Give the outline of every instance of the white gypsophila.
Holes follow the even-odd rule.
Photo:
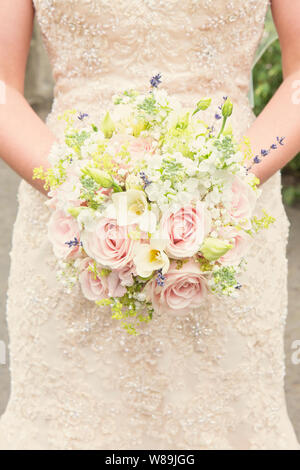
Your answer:
[[[167,93],[165,89],[157,89],[154,91],[154,95],[155,99],[159,105],[164,107],[169,105],[169,98]]]
[[[117,172],[120,177],[122,177],[126,175],[128,171],[127,170],[123,168],[119,168]]]
[[[71,151],[69,147],[64,143],[58,143],[56,140],[52,145],[48,154],[47,159],[51,166],[54,166],[59,163],[60,160],[64,160],[65,158],[66,153],[70,153]]]
[[[135,294],[134,293],[134,298],[135,298],[140,302],[144,302],[146,299],[146,294],[142,292],[140,292]]]
[[[205,137],[201,136],[199,137],[191,142],[190,141],[189,148],[190,150],[197,153],[204,154],[208,153],[208,152],[205,141]]]
[[[139,94],[135,99],[135,104],[137,105],[142,104],[146,97],[146,95],[142,93],[143,94]]]
[[[147,162],[147,167],[151,172],[152,168],[154,170],[158,170],[161,168],[163,159],[163,156],[157,153],[155,153],[151,158],[149,162]]]
[[[118,122],[122,121],[126,122],[132,118],[132,113],[133,113],[131,105],[126,103],[121,103],[115,107],[110,113],[111,118],[114,122]]]
[[[220,212],[219,208],[214,207],[214,205],[211,205],[211,207],[208,203],[208,206],[207,206],[209,210],[210,214],[212,218],[213,219],[215,220],[220,219]]]
[[[89,208],[82,208],[77,218],[77,220],[80,226],[85,228],[85,230],[89,231],[93,231],[96,227],[99,221],[102,216],[101,212],[99,210],[95,211]]]
[[[145,191],[150,201],[157,201],[159,205],[159,203],[162,199],[165,200],[167,193],[168,195],[171,191],[175,195],[175,191],[171,188],[171,184],[169,180],[164,181],[158,180],[157,182],[153,181],[150,185],[145,188]]]
[[[215,206],[216,206],[222,202],[222,193],[220,192],[218,187],[214,187],[207,195],[206,199],[207,203],[212,205]]]
[[[84,159],[88,159],[92,154],[97,152],[98,148],[98,142],[96,141],[94,136],[90,136],[92,137],[87,138],[84,143],[81,147],[81,154]]]

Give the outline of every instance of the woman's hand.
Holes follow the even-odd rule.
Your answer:
[[[246,134],[250,141],[253,154],[258,156],[261,162],[253,166],[252,170],[262,183],[288,163],[300,150],[300,45],[299,41],[300,31],[300,0],[295,0],[288,2],[281,0],[272,0],[272,10],[274,21],[278,31],[282,52],[282,60],[284,81],[262,112],[257,118]],[[263,157],[264,150],[269,149],[272,144],[277,144],[277,150],[272,150],[267,156]],[[284,145],[278,145],[277,137],[284,137]]]
[[[34,12],[31,0],[0,0],[0,85],[1,90],[0,97],[0,155],[7,163],[13,169],[22,177],[44,194],[43,182],[32,179],[34,168],[39,166],[48,167],[47,155],[55,139],[53,135],[49,129],[32,109],[23,96],[26,65],[32,32]]]

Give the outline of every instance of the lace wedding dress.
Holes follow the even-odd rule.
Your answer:
[[[289,225],[280,196],[280,174],[276,173],[263,187],[263,194],[257,210],[264,208],[276,218],[276,224],[255,238],[239,299],[212,300],[199,311],[187,312],[185,316],[167,315],[146,324],[138,337],[131,337],[90,301],[85,300],[78,290],[69,295],[64,294],[55,276],[55,258],[46,234],[49,211],[44,204],[45,198],[23,180],[19,189],[19,210],[14,229],[7,311],[10,340],[11,398],[0,423],[0,447],[4,449],[300,449],[287,414],[284,393],[284,359],[283,336],[287,307],[287,264],[285,252]],[[56,84],[53,108],[46,122],[58,138],[62,138],[63,123],[56,118],[64,110],[74,108],[100,119],[112,96],[118,90],[133,87],[147,89],[152,76],[161,71],[163,81],[161,86],[178,95],[184,104],[192,105],[203,96],[213,96],[213,111],[206,116],[211,119],[224,94],[230,95],[235,104],[232,122],[235,131],[241,136],[254,118],[246,96],[254,52],[262,34],[268,0],[34,0],[34,6],[52,64]]]

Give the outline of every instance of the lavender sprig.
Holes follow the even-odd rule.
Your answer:
[[[143,181],[144,185],[144,190],[149,184],[150,186],[151,182],[146,175],[145,172],[141,171],[139,174],[140,176]]]
[[[162,269],[158,270],[158,273],[156,278],[156,282],[158,286],[162,287],[164,286],[166,277],[162,274],[162,270],[160,270]]]
[[[255,156],[251,165],[247,168],[247,171],[248,173],[255,164],[259,164],[261,162],[263,158],[270,154],[271,151],[274,150],[278,149],[278,145],[281,146],[285,145],[284,144],[283,142],[285,138],[286,137],[278,137],[277,135],[276,140],[277,144],[275,143],[271,144],[269,148],[267,149],[262,149],[260,150],[260,154],[255,155]]]
[[[150,80],[151,87],[153,87],[157,88],[158,86],[161,82],[161,73],[156,74],[158,75],[153,76]]]
[[[89,114],[80,112],[78,116],[77,116],[79,120],[83,121],[84,118],[89,116],[87,115]]]
[[[68,248],[79,246],[83,246],[82,242],[81,242],[76,238],[78,237],[74,237],[74,239],[66,242],[64,243],[70,247]]]

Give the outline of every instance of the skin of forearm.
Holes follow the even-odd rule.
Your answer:
[[[47,160],[47,156],[53,143],[55,138],[51,131],[32,109],[20,91],[8,85],[5,88],[5,95],[4,104],[0,104],[0,156],[10,167],[35,188],[46,195],[42,180],[32,180],[34,168],[42,166],[46,169],[50,166]]]
[[[261,160],[261,162],[253,166],[251,171],[259,178],[261,183],[265,182],[276,172],[284,167],[300,150],[300,86],[298,81],[300,80],[300,70],[286,77],[272,98],[261,113],[256,119],[246,133],[246,137],[249,138],[252,151],[254,156],[258,155]],[[277,144],[277,150],[271,150],[267,156],[262,157],[261,152],[262,148],[268,150],[273,143]],[[284,137],[284,145],[280,146],[276,140],[277,137]]]

